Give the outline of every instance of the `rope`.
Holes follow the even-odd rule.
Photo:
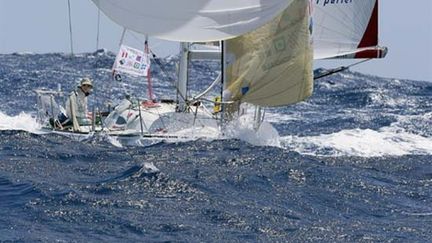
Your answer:
[[[72,27],[71,10],[70,0],[68,0],[68,8],[69,22],[70,38],[70,44],[71,52],[72,56],[74,54],[73,47],[73,38]]]
[[[374,58],[368,58],[370,59],[366,59],[352,64],[347,66],[347,68],[349,68],[360,64],[371,60]]]
[[[198,100],[209,92],[210,92],[212,88],[218,84],[220,81],[221,83],[221,76],[223,75],[219,74],[218,76],[213,82],[207,89],[190,100],[190,102],[193,102]]]
[[[369,61],[373,59],[374,58],[370,58],[352,64],[347,66],[343,66],[336,68],[328,70],[326,73],[321,74],[317,76],[314,76],[314,80],[320,79],[334,74],[337,73],[347,70],[352,67],[363,63]]]
[[[181,93],[178,87],[176,82],[175,82],[174,78],[170,77],[171,76],[166,73],[168,73],[163,66],[159,59],[156,55],[151,49],[150,52],[152,55],[153,59],[158,66],[159,66],[161,70],[163,75],[168,78],[168,81],[172,82],[174,85],[178,94],[183,101],[187,104],[187,100],[186,99]]]
[[[187,101],[185,102],[188,107],[191,104],[189,103],[194,103],[195,101],[200,100],[206,101],[215,104],[232,104],[236,102],[232,101],[228,101],[216,102],[215,101],[204,98],[202,96],[209,92],[211,88],[213,88],[217,83],[221,82],[221,79],[222,75],[220,75],[209,87],[208,89],[207,89],[202,93],[196,96],[192,99],[189,101]],[[167,77],[168,77],[169,81],[173,82],[177,91],[179,91],[178,87],[174,81],[174,79],[168,75],[165,69],[158,59],[155,58],[157,58],[156,54],[154,54],[150,49],[150,51],[152,54],[155,62],[161,69],[163,75]],[[184,100],[186,99],[184,97],[180,97]]]

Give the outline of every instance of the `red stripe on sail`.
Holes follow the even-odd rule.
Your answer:
[[[357,53],[356,52],[355,58],[384,58],[387,52],[386,49],[371,49],[367,50],[361,51]]]
[[[358,48],[362,48],[374,46],[378,45],[378,0],[376,0],[376,2],[374,8],[372,12],[372,15],[367,27],[364,35],[358,47]],[[355,58],[361,58],[359,57],[355,56],[357,57]]]

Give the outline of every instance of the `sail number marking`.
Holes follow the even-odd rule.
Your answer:
[[[328,5],[329,4],[342,4],[347,3],[345,4],[351,3],[354,1],[352,0],[316,0],[316,3],[317,5],[322,4],[324,6]]]

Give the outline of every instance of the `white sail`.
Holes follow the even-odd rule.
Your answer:
[[[190,0],[186,1],[174,0],[92,0],[98,8],[102,10],[105,14],[115,22],[131,30],[163,39],[170,40],[187,42],[220,40],[235,37],[258,28],[271,20],[287,7],[294,0]]]
[[[228,66],[226,74],[228,84],[224,92],[224,100],[246,102],[262,106],[280,106],[300,102],[311,95],[313,86],[312,69],[312,59],[313,53],[309,25],[310,16],[309,5],[309,0],[295,0],[281,14],[272,21],[260,28],[245,35],[226,41]]]
[[[337,58],[380,58],[386,55],[388,49],[378,46],[378,0],[312,0],[313,4],[313,26],[314,52],[314,59]]]

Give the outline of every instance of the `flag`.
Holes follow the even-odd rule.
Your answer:
[[[124,73],[129,74],[133,76],[147,76],[150,65],[150,59],[149,55],[139,50],[123,45],[121,45],[120,49],[114,63],[113,68],[113,73]]]

